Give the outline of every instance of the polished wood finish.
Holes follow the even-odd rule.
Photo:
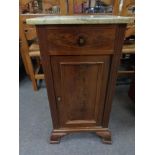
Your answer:
[[[135,75],[135,71],[133,70],[134,71],[128,70],[130,71],[124,70],[126,71],[118,71],[118,77],[125,77],[123,76],[128,77],[133,77]]]
[[[102,138],[102,142],[106,144],[112,144],[111,132],[107,130],[108,131],[100,132],[96,132],[96,134]]]
[[[60,143],[60,140],[63,136],[67,135],[66,131],[65,133],[56,133],[52,132],[50,139],[50,143],[52,144],[56,144]]]
[[[60,0],[60,15],[67,15],[67,5],[66,0]]]
[[[122,53],[125,54],[134,54],[135,52],[135,44],[134,43],[132,44],[124,44],[123,46]]]
[[[20,31],[21,47],[20,45],[21,50],[20,50],[26,71],[32,81],[32,84],[33,88],[36,92],[37,89],[38,91],[37,80],[44,79],[44,75],[40,74],[38,69],[37,69],[38,71],[37,73],[35,68],[40,68],[40,64],[38,60],[39,60],[40,56],[40,51],[38,43],[36,42],[37,38],[37,35],[35,26],[28,26],[25,22],[26,18],[30,18],[31,16],[28,17],[24,16],[20,16]],[[35,58],[38,62],[36,66],[34,68],[34,65],[32,63],[32,57],[33,59]],[[31,42],[31,45],[29,45],[29,42]]]
[[[72,31],[69,30],[67,26],[52,27],[46,26],[46,31],[45,29],[47,36],[47,41],[46,43],[48,47],[48,50],[49,54],[56,55],[94,55],[94,50],[96,55],[105,54],[109,54],[113,53],[114,44],[115,36],[115,25],[105,25],[103,30],[103,26],[98,26],[97,28],[93,26],[87,25],[79,26],[75,25],[77,26],[70,26],[70,27]]]
[[[131,37],[134,38],[133,36],[135,36],[135,23],[130,23],[132,24],[128,24],[126,29],[125,36],[125,40],[122,51],[122,54],[135,54],[135,42],[132,38],[132,41],[131,41],[127,39]],[[133,12],[135,5],[135,0],[124,0],[122,6],[122,10],[121,8],[120,15],[123,16],[135,16],[134,11]],[[118,77],[129,77],[133,78],[135,75],[135,71],[133,70],[126,70],[122,71],[118,71]]]
[[[53,130],[50,139],[50,143],[59,143],[61,138],[67,134],[77,132],[94,132],[101,137],[103,142],[107,144],[111,144],[111,133],[108,128],[108,126],[114,89],[117,76],[117,70],[120,60],[126,24],[121,24],[119,25],[54,25],[38,25],[37,28],[41,53],[41,59],[45,76],[49,102],[53,124]],[[90,37],[85,45],[80,48],[75,41],[78,34],[83,34]],[[74,33],[76,26],[79,33]],[[99,32],[102,37],[96,41],[99,36]],[[97,33],[93,33],[93,37],[90,33],[96,31]],[[53,34],[57,35],[57,39],[55,39]],[[106,43],[105,45],[105,40],[109,38]]]
[[[119,15],[119,12],[120,0],[113,0],[113,13],[111,14],[115,15]]]
[[[59,111],[59,118],[60,118],[59,122],[61,127],[82,127],[97,126],[101,126],[101,121],[103,110],[103,105],[100,105],[100,101],[104,102],[106,88],[106,84],[108,79],[108,70],[110,62],[110,58],[107,56],[66,56],[57,56],[51,58],[53,76],[54,80],[55,95],[57,100],[57,104]],[[60,80],[62,82],[56,82]],[[99,94],[103,93],[103,95]]]
[[[135,14],[132,10],[133,7],[134,9],[135,5],[135,0],[124,0],[123,3],[122,10],[121,8],[120,15],[123,16],[130,16],[134,17],[135,15]],[[128,24],[125,34],[125,38],[132,36],[130,35],[135,35],[135,23],[130,23],[132,24]]]
[[[124,0],[123,3],[122,9],[120,15],[123,16],[134,16],[134,15],[131,11],[132,8],[130,8],[135,6],[135,0]]]
[[[20,30],[21,46],[21,51],[20,49],[22,57],[24,61],[24,65],[26,69],[26,71],[32,81],[33,89],[36,90],[37,90],[37,86],[35,78],[34,71],[33,67],[32,62],[28,53],[29,49],[28,44],[26,38],[24,34],[24,31],[23,26],[20,26]],[[20,25],[21,25],[23,24],[21,18],[20,19]]]
[[[40,80],[40,79],[44,79],[44,77],[45,79],[44,74],[35,74],[35,79]]]
[[[74,13],[74,1],[72,0],[68,0],[68,13],[69,15],[73,15]]]

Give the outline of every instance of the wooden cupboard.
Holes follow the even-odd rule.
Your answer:
[[[41,54],[41,59],[44,71],[50,107],[53,123],[53,129],[50,140],[51,143],[59,143],[62,136],[74,132],[94,132],[101,137],[104,143],[111,143],[111,133],[108,128],[108,126],[115,83],[117,76],[117,69],[119,64],[124,37],[124,33],[126,28],[126,24],[117,24],[83,25],[76,25],[38,25],[36,26],[39,39]]]

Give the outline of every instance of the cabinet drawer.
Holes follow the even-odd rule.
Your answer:
[[[76,25],[78,26],[63,26],[46,28],[47,41],[48,51],[51,55],[94,55],[99,54],[97,55],[104,54],[112,54],[114,50],[115,31],[116,31],[115,25],[111,25],[109,26],[105,25],[91,26],[79,25],[81,26]]]

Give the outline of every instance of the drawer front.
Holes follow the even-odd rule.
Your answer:
[[[76,26],[56,27],[52,27],[46,28],[47,41],[48,51],[51,55],[85,55],[108,54],[112,54],[114,50],[115,32],[116,30],[114,25],[106,26],[108,25],[104,25],[102,26]]]

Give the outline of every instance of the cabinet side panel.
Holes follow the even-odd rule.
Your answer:
[[[107,90],[105,105],[103,117],[103,127],[108,128],[109,121],[111,109],[113,94],[114,96],[115,85],[117,77],[118,65],[119,67],[120,60],[124,38],[126,28],[126,24],[121,24],[123,25],[118,25],[116,31],[115,43],[114,52],[115,54],[112,56],[112,60],[110,69],[110,73],[108,85]]]
[[[41,61],[43,68],[44,73],[45,75],[45,79],[47,90],[48,97],[49,103],[51,114],[53,124],[53,128],[55,129],[59,128],[58,113],[55,99],[54,86],[53,81],[53,77],[51,68],[50,57],[47,53],[46,38],[47,34],[46,33],[46,28],[45,30],[44,26],[37,26],[37,32],[39,40],[40,49],[41,55]]]

